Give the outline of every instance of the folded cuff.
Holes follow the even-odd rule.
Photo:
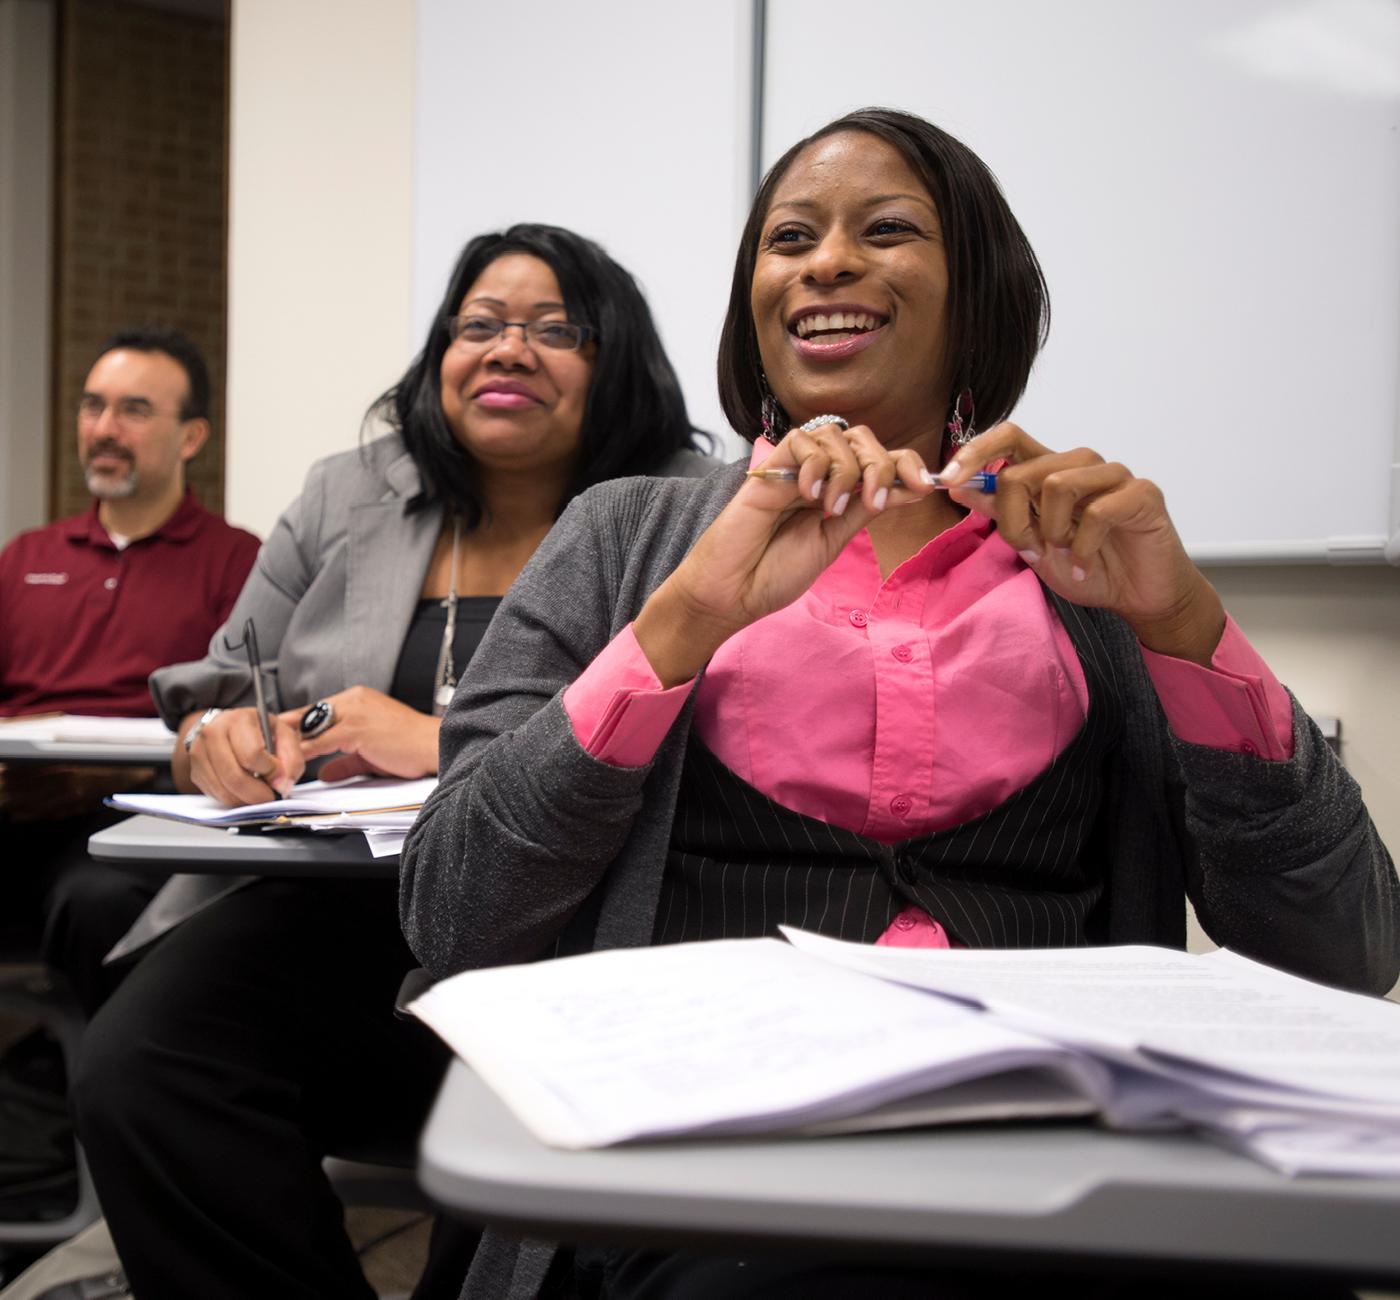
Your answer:
[[[1293,758],[1292,710],[1290,697],[1232,619],[1227,614],[1225,629],[1209,668],[1141,648],[1145,663],[1174,736],[1187,743],[1280,761]]]
[[[634,635],[633,626],[630,622],[603,650],[563,694],[562,702],[580,746],[593,758],[617,767],[640,767],[650,763],[683,706],[694,682],[687,682],[671,688],[663,688]]]

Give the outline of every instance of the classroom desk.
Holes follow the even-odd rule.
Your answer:
[[[1018,1255],[1028,1262],[1111,1268],[1114,1261],[1245,1270],[1334,1273],[1356,1284],[1392,1282],[1400,1276],[1400,1180],[1290,1179],[1187,1134],[1122,1135],[1079,1125],[974,1126],[817,1139],[709,1139],[579,1152],[554,1151],[531,1138],[499,1099],[462,1062],[454,1062],[430,1118],[420,1149],[419,1180],[431,1197],[464,1217],[535,1237],[740,1251],[748,1247],[803,1244],[834,1253],[1014,1266]]]
[[[133,766],[168,768],[171,758],[169,749],[145,745],[53,741],[5,735],[5,727],[0,726],[0,763],[40,763],[105,766]]]
[[[120,863],[132,871],[145,869],[162,876],[177,868],[184,873],[239,876],[251,874],[284,877],[383,878],[397,876],[398,857],[373,858],[364,837],[358,833],[337,834],[288,831],[267,833],[251,830],[234,834],[226,830],[182,823],[145,815],[134,815],[93,835],[89,840],[89,852],[95,860]]]

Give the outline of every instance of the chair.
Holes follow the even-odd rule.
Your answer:
[[[60,977],[43,964],[24,962],[0,964],[0,1011],[46,1026],[58,1041],[69,1077],[73,1074],[85,1018]],[[0,1222],[0,1244],[41,1250],[63,1242],[95,1221],[101,1215],[97,1197],[81,1147],[74,1138],[77,1179],[77,1200],[72,1210],[60,1219]]]

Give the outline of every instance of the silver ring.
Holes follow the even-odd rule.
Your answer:
[[[321,734],[333,725],[335,717],[334,705],[328,700],[321,699],[308,708],[299,721],[298,728],[304,738],[313,738]]]
[[[825,425],[836,424],[842,432],[846,431],[850,426],[847,420],[837,414],[823,414],[814,417],[801,425],[799,430],[810,433]]]

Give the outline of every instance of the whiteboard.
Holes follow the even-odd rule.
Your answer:
[[[413,283],[414,349],[420,346],[457,254],[469,237],[523,220],[563,225],[600,242],[641,283],[682,384],[692,422],[720,436],[728,429],[716,397],[716,355],[738,236],[748,207],[751,142],[751,12],[748,0],[713,0],[686,6],[626,0],[581,5],[574,0],[537,0],[527,5],[482,5],[453,0],[418,0]],[[724,448],[733,455],[739,444],[731,436]]]
[[[1400,558],[1400,8],[1396,0],[998,0],[864,0],[857,12],[834,0],[768,0],[763,136],[765,166],[794,141],[848,109],[876,103],[918,112],[967,142],[994,170],[1044,266],[1053,308],[1052,334],[1015,418],[1043,442],[1058,447],[1089,445],[1161,484],[1181,534],[1198,560],[1221,562],[1362,561]]]

